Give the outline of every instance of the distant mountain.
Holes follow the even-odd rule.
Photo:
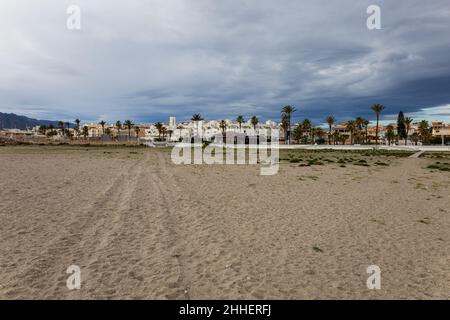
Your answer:
[[[0,113],[0,129],[22,129],[31,128],[35,126],[47,125],[47,126],[51,124],[56,127],[58,126],[58,121],[42,120],[35,119],[24,116],[17,115],[12,113]]]

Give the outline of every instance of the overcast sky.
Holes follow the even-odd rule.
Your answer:
[[[97,121],[101,119],[112,121],[130,119],[136,122],[167,121],[168,115],[176,115],[178,120],[188,119],[194,113],[200,113],[207,119],[235,118],[238,114],[259,116],[261,120],[279,120],[281,106],[290,104],[296,107],[295,122],[307,117],[319,124],[330,113],[340,120],[358,116],[373,118],[369,105],[382,102],[386,107],[385,119],[389,119],[400,110],[416,118],[441,119],[450,122],[450,0],[398,0],[394,1],[364,0],[247,0],[129,0],[125,1],[87,0],[0,0],[0,111],[16,113],[43,119]],[[382,30],[368,30],[366,8],[373,3],[381,7]],[[66,9],[71,3],[81,7],[81,30],[68,30]]]

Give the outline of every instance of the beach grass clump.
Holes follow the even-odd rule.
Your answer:
[[[423,152],[422,156],[427,158],[442,159],[449,159],[450,157],[450,152],[434,152],[428,151],[424,153]]]
[[[360,166],[368,167],[371,165],[366,162],[356,162],[352,164],[355,164],[353,165]]]
[[[450,172],[450,163],[445,163],[435,162],[437,163],[428,166],[427,168],[432,170],[445,171]]]
[[[364,155],[373,156],[380,156],[403,157],[407,157],[413,154],[414,153],[413,151],[393,150],[375,150],[375,149],[364,153],[366,154]]]
[[[312,166],[308,163],[303,163],[299,164],[299,167],[307,167]]]
[[[324,163],[319,160],[320,159],[315,158],[307,161],[308,165],[324,165]]]
[[[280,160],[289,162],[292,159],[298,159],[302,162],[314,161],[310,165],[317,165],[316,161],[324,162],[326,164],[336,163],[339,164],[347,164],[357,162],[361,159],[365,159],[369,164],[378,160],[382,162],[390,162],[382,160],[382,157],[386,158],[399,157],[407,157],[414,153],[410,151],[380,150],[336,150],[332,149],[312,150],[305,149],[285,150],[281,149],[280,152]]]

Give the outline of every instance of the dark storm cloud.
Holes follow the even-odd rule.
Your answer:
[[[176,115],[180,120],[189,118],[193,113],[200,113],[207,118],[235,118],[236,114],[278,120],[282,105],[291,104],[298,108],[294,121],[307,117],[320,124],[329,113],[341,120],[357,116],[373,117],[369,108],[372,103],[383,103],[387,107],[385,116],[388,120],[400,110],[418,117],[443,117],[450,120],[447,111],[450,104],[450,36],[450,5],[447,0],[361,1],[346,0],[333,2],[321,0],[291,1],[232,0],[226,1],[204,0],[130,0],[119,5],[106,1],[73,0],[69,1],[46,0],[35,4],[24,0],[7,0],[0,3],[2,27],[0,31],[0,110],[56,119],[115,120],[128,118],[145,122],[167,120],[168,115]],[[82,12],[82,30],[67,31],[65,9],[70,4],[80,5]],[[382,30],[369,31],[366,26],[366,8],[373,3],[381,6]]]

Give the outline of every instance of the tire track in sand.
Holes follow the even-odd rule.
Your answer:
[[[167,228],[172,235],[171,240],[171,245],[179,270],[179,279],[175,285],[179,288],[176,295],[170,297],[176,299],[207,299],[213,296],[226,298],[230,293],[239,291],[241,281],[247,273],[241,270],[241,262],[242,258],[239,252],[240,240],[238,236],[227,227],[227,215],[222,213],[222,207],[211,207],[208,201],[204,202],[204,195],[201,183],[201,177],[195,180],[183,180],[185,174],[190,175],[195,168],[191,166],[184,166],[170,165],[170,157],[159,151],[157,171],[154,175],[153,179],[161,195],[167,215]]]
[[[147,152],[144,161],[139,164],[138,173],[132,187],[128,186],[126,201],[127,205],[121,209],[122,213],[114,221],[110,222],[115,230],[109,233],[111,239],[103,241],[85,264],[88,271],[86,278],[86,289],[90,297],[98,297],[119,298],[123,297],[144,298],[185,298],[183,289],[180,283],[181,273],[177,258],[178,254],[174,250],[174,231],[171,227],[172,212],[166,200],[165,190],[162,185],[159,168],[161,164],[159,158],[153,159],[155,153]]]
[[[189,290],[190,286],[190,282],[186,275],[183,254],[185,247],[185,243],[179,232],[185,226],[179,222],[181,212],[177,210],[173,207],[173,203],[180,203],[180,192],[172,175],[166,168],[166,160],[161,152],[157,152],[157,167],[156,172],[152,173],[150,180],[159,199],[161,200],[159,204],[161,210],[166,213],[163,223],[165,228],[170,234],[168,245],[171,251],[171,258],[174,259],[176,268],[176,275],[168,285],[176,290],[168,295],[168,299],[190,299]],[[168,199],[168,195],[172,195],[173,199]]]
[[[114,181],[87,209],[82,206],[70,216],[70,221],[67,225],[61,227],[66,229],[65,232],[50,240],[46,246],[47,249],[37,258],[35,258],[28,263],[26,268],[17,276],[8,282],[15,282],[6,286],[12,289],[5,293],[8,298],[13,298],[16,296],[32,296],[36,298],[63,298],[68,291],[65,285],[65,280],[68,276],[65,272],[67,267],[72,264],[76,264],[81,266],[79,262],[81,257],[89,250],[84,239],[93,232],[97,232],[98,227],[108,219],[104,213],[99,215],[104,208],[111,208],[116,204],[121,202],[123,198],[121,195],[124,189],[127,190],[136,179],[130,179],[127,186],[123,187],[123,183],[126,182],[130,172],[135,172],[139,166],[132,163],[121,170]]]

